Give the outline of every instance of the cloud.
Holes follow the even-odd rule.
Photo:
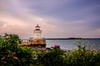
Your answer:
[[[3,25],[0,27],[1,31],[1,32],[6,33],[10,33],[8,32],[13,33],[17,33],[23,35],[25,34],[27,36],[32,35],[32,30],[33,30],[35,25],[38,24],[44,27],[42,27],[44,30],[45,32],[46,30],[49,31],[53,31],[55,30],[53,29],[57,27],[51,24],[49,24],[49,21],[51,21],[45,18],[43,18],[37,17],[33,15],[28,15],[30,14],[26,15],[24,13],[24,16],[22,16],[18,15],[17,17],[15,17],[11,15],[4,15],[0,16],[0,22],[1,20],[0,25]],[[19,16],[21,17],[20,18],[16,18]],[[51,28],[49,30],[46,28]]]
[[[13,11],[16,9],[13,10],[11,7],[11,9],[7,8],[9,9],[5,8],[8,6],[4,6],[3,4],[3,6],[6,10],[7,11],[3,10],[6,12],[0,12],[1,13],[2,13],[0,16],[0,26],[1,24],[0,29],[1,30],[0,33],[16,33],[22,36],[22,37],[26,37],[33,36],[32,32],[33,34],[32,30],[33,32],[34,26],[37,24],[41,24],[39,25],[43,26],[44,31],[47,31],[45,30],[50,31],[55,31],[52,29],[57,28],[55,26],[49,23],[51,21],[47,18],[43,18],[35,15],[28,12],[27,13],[27,8],[23,7],[25,8],[21,7],[17,7],[18,8],[17,11]],[[46,29],[49,28],[50,28],[50,30]],[[18,3],[15,1],[14,1],[14,2]],[[13,8],[15,6],[14,4]],[[17,4],[15,5],[17,6]],[[9,5],[9,2],[8,3]]]
[[[38,24],[40,25],[42,30],[43,30],[43,36],[48,37],[100,37],[99,32],[100,34],[100,28],[95,25],[99,25],[99,23],[98,23],[100,19],[99,20],[99,15],[96,14],[97,8],[100,6],[95,4],[92,6],[84,5],[85,2],[79,7],[80,4],[76,5],[76,2],[80,3],[78,1],[66,0],[62,0],[64,1],[58,0],[38,0],[40,1],[32,0],[10,0],[4,1],[6,0],[0,0],[0,31],[1,29],[0,34],[5,33],[15,33],[19,34],[22,38],[25,38],[33,36],[33,31],[36,24]],[[78,9],[77,7],[78,5]]]

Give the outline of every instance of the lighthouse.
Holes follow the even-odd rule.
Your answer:
[[[41,33],[42,35],[42,30],[41,30],[39,25],[37,24],[35,27],[34,31],[33,29],[33,38],[32,42],[33,40],[32,46],[35,47],[46,47],[46,40],[42,38]]]
[[[41,35],[42,31],[41,29],[40,31],[40,26],[37,24],[35,27],[34,31],[33,32],[33,36],[34,34],[33,40],[36,39],[42,39]]]
[[[33,32],[33,38],[26,41],[24,41],[23,40],[22,45],[29,46],[35,48],[40,47],[44,47],[45,49],[46,45],[46,40],[42,38],[41,33],[42,35],[42,30],[41,30],[39,25],[37,24],[34,29]]]

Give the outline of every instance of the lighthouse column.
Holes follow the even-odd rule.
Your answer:
[[[40,30],[40,26],[38,24],[36,27],[35,25],[35,30],[33,31],[34,35],[33,39],[42,39],[41,35],[42,31]]]
[[[46,47],[46,40],[44,38],[43,40],[41,36],[42,30],[40,30],[40,26],[38,25],[36,26],[35,27],[35,28],[33,32],[34,34],[33,38],[33,42],[32,46],[37,47]]]

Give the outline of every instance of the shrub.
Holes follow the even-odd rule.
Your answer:
[[[5,35],[0,37],[0,66],[15,66],[13,65],[22,66],[28,66],[33,63],[33,57],[31,56],[33,56],[32,52],[33,52],[31,48],[25,47],[19,47],[18,45],[20,42],[20,40],[18,36],[14,34],[5,34]]]
[[[47,53],[42,56],[39,56],[38,58],[40,61],[42,65],[47,66],[62,66],[60,65],[65,66],[64,57],[63,58],[64,52],[64,51],[59,48],[61,47],[58,47],[54,48],[56,47],[47,49]]]
[[[60,50],[60,46],[56,45],[54,47],[50,48],[41,48],[33,49],[29,47],[24,47],[26,46],[22,47],[18,46],[18,45],[20,42],[20,40],[18,36],[14,34],[5,34],[4,36],[0,36],[0,66],[15,66],[13,65],[18,66],[100,66],[100,50],[92,50],[86,49],[86,46],[82,45],[83,46],[79,45],[78,44],[78,49],[73,50],[63,51],[61,48]]]
[[[66,58],[67,64],[65,65],[76,66],[99,66],[100,64],[100,53],[95,53],[95,51],[91,50],[86,50],[84,45],[84,47],[78,46],[78,49],[76,50],[71,51],[70,54],[66,54]]]

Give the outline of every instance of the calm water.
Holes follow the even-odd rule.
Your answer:
[[[58,45],[62,48],[60,49],[76,49],[77,47],[77,45],[81,44],[83,47],[83,45],[87,46],[88,49],[100,49],[100,39],[98,40],[46,40],[47,45],[45,46],[48,47],[53,47],[54,45]],[[79,42],[80,42],[80,43],[79,44]]]

